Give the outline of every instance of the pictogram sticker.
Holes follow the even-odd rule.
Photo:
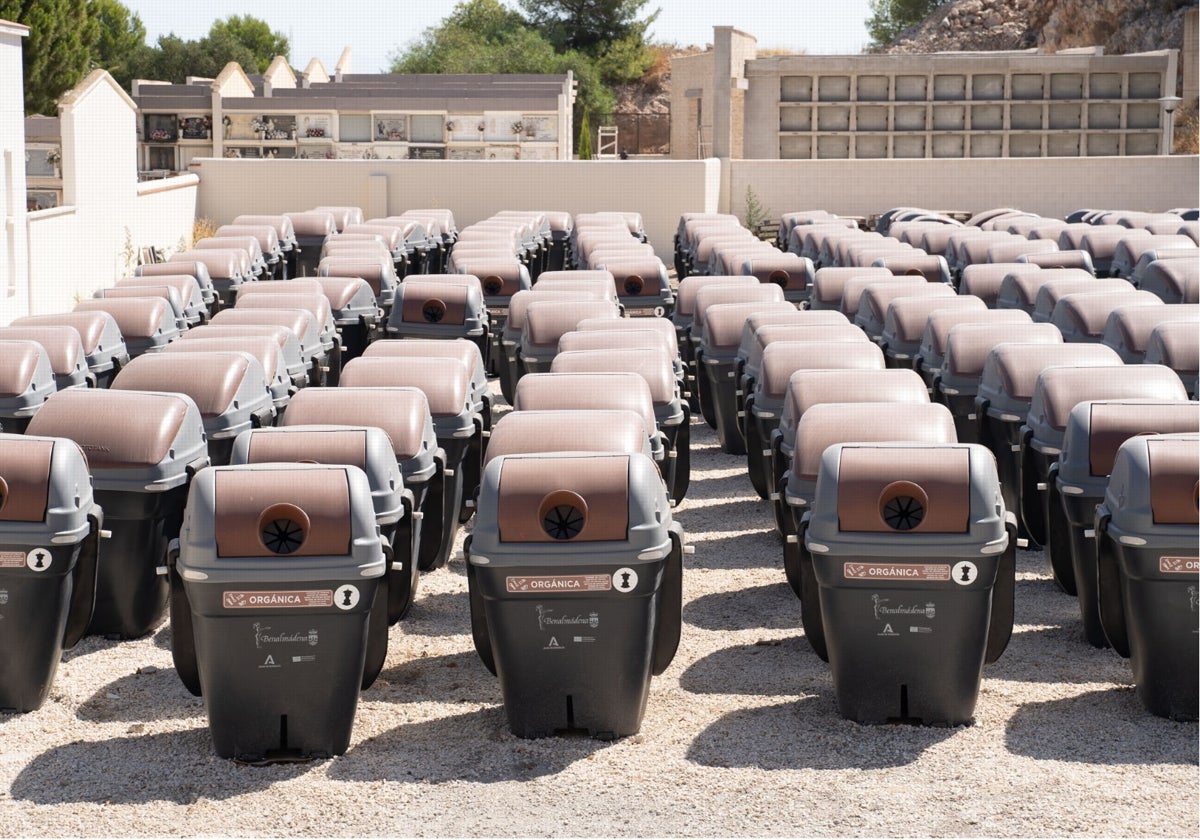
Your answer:
[[[1187,557],[1161,556],[1159,560],[1159,569],[1160,573],[1169,574],[1185,574],[1192,575],[1200,573],[1200,557]]]
[[[634,591],[638,584],[638,576],[636,571],[628,567],[622,567],[615,572],[612,577],[612,584],[614,588],[621,592],[628,593]]]
[[[227,609],[256,609],[328,607],[333,605],[333,590],[290,590],[286,591],[223,591],[222,606]]]
[[[951,574],[952,581],[961,586],[967,586],[976,581],[978,577],[978,569],[976,565],[969,561],[961,561],[954,565]]]
[[[506,591],[510,593],[536,593],[540,594],[566,592],[599,591],[611,591],[613,581],[606,575],[569,575],[567,576],[506,576]]]
[[[352,609],[360,602],[360,593],[357,587],[350,585],[345,585],[338,588],[335,595],[334,602],[337,607],[344,611]]]
[[[951,574],[950,566],[945,564],[909,564],[887,563],[848,563],[843,564],[843,575],[846,580],[900,580],[923,581],[949,581]]]

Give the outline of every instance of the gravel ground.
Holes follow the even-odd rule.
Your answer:
[[[523,742],[509,734],[497,682],[477,659],[470,639],[465,569],[461,559],[425,577],[410,617],[392,629],[388,662],[379,681],[361,697],[349,751],[335,760],[261,767],[242,766],[214,756],[202,702],[188,694],[172,669],[167,625],[145,639],[117,643],[91,637],[64,656],[50,700],[35,714],[0,716],[0,835],[60,835],[765,836],[1198,836],[1197,724],[1174,723],[1146,714],[1134,694],[1127,662],[1084,642],[1075,601],[1056,590],[1039,553],[1019,557],[1015,634],[1001,661],[987,667],[972,727],[861,726],[839,718],[828,667],[812,653],[799,628],[799,606],[783,579],[780,548],[767,506],[753,495],[742,459],[722,454],[702,420],[693,426],[693,479],[689,498],[676,511],[697,551],[686,559],[683,638],[674,664],[653,682],[641,734],[608,744],[576,736]]]

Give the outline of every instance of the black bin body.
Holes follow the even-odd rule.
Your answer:
[[[584,730],[599,738],[621,737],[639,732],[648,696],[651,675],[661,673],[671,661],[679,640],[681,616],[682,532],[672,520],[667,495],[654,463],[644,455],[578,453],[557,455],[505,455],[492,460],[485,471],[476,524],[467,552],[473,636],[479,657],[498,677],[511,730],[520,737],[543,737],[564,730]]]
[[[844,717],[861,722],[877,723],[899,719],[946,725],[964,724],[972,720],[984,663],[996,661],[1012,631],[1016,526],[1009,526],[991,453],[979,445],[835,444],[824,453],[811,511],[800,535],[812,555],[825,636],[839,710]]]
[[[105,527],[112,535],[105,540],[99,560],[94,613],[87,633],[135,639],[155,629],[167,612],[168,579],[156,572],[165,561],[168,543],[177,536],[192,476],[208,465],[203,420],[195,403],[186,395],[176,394],[73,388],[50,397],[30,424],[29,434],[73,439],[88,456],[96,501],[105,511]]]
[[[82,636],[91,616],[94,601],[98,536],[103,514],[94,503],[86,460],[81,449],[70,440],[0,434],[0,712],[28,712],[40,708],[48,695],[63,648],[73,647]]]
[[[267,464],[211,468],[198,476],[190,496],[173,573],[180,579],[187,606],[172,617],[173,653],[182,673],[194,668],[203,695],[215,749],[219,756],[253,761],[282,756],[318,757],[342,754],[348,746],[366,661],[369,621],[385,562],[365,474],[353,466]]]
[[[1139,436],[1125,442],[1118,453],[1104,501],[1096,510],[1100,611],[1105,632],[1117,653],[1130,659],[1137,693],[1147,710],[1158,716],[1182,720],[1197,719],[1200,649],[1197,642],[1197,589],[1200,585],[1200,561],[1197,557],[1198,523],[1196,500],[1197,463],[1200,458],[1200,434]]]

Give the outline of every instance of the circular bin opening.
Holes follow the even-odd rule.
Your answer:
[[[426,322],[435,324],[440,322],[445,316],[446,310],[446,306],[444,302],[438,299],[429,299],[424,302],[422,306],[422,315]]]
[[[917,528],[924,519],[928,503],[928,496],[921,487],[911,482],[899,481],[886,486],[879,499],[879,513],[886,526],[896,531],[908,531]]]
[[[771,272],[768,277],[768,282],[779,286],[786,289],[786,288],[790,280],[790,274],[784,270],[778,269]]]
[[[483,282],[483,290],[485,294],[493,296],[503,293],[504,284],[503,279],[498,276],[492,275],[485,278]]]
[[[643,278],[635,274],[631,274],[626,277],[623,284],[624,291],[628,295],[638,295],[642,293],[644,286]]]
[[[555,540],[569,540],[578,536],[585,526],[587,519],[587,504],[582,497],[572,491],[555,491],[546,496],[539,507],[539,516],[544,532]]]
[[[303,545],[309,533],[310,521],[304,511],[293,505],[284,503],[271,506],[262,512],[259,518],[258,524],[260,540],[265,548],[274,554],[285,555],[293,553]]]

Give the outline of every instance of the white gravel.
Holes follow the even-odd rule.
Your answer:
[[[608,744],[577,736],[524,742],[508,733],[498,685],[472,650],[463,561],[424,577],[411,616],[392,630],[388,661],[380,680],[361,697],[349,751],[339,759],[249,768],[214,755],[202,702],[188,694],[172,670],[167,625],[145,639],[117,643],[91,637],[65,656],[48,703],[34,714],[0,716],[0,836],[102,835],[726,836],[1198,836],[1197,726],[1158,719],[1141,709],[1126,661],[1084,642],[1075,601],[1057,590],[1039,554],[1024,552],[1019,559],[1016,632],[1002,660],[986,668],[973,727],[860,726],[838,717],[828,666],[811,652],[799,628],[799,604],[787,587],[768,506],[754,497],[741,460],[721,453],[701,420],[693,426],[694,470],[690,497],[676,512],[697,552],[686,560],[683,639],[673,665],[654,681],[641,734]]]

